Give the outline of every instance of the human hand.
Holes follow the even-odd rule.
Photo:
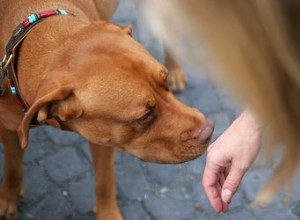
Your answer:
[[[207,151],[206,165],[204,171],[202,182],[202,184],[206,193],[210,203],[216,212],[226,212],[233,196],[237,190],[244,175],[255,159],[258,153],[260,146],[262,131],[261,127],[254,116],[246,109],[215,142],[210,145]]]

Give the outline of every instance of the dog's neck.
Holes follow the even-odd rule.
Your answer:
[[[78,15],[78,16],[83,22],[87,22],[99,19],[98,15],[96,10],[92,12],[87,13],[85,8],[89,7],[92,4],[94,4],[93,1],[87,0],[83,1],[83,0],[76,1],[69,4],[69,0],[58,0],[46,1],[24,0],[12,0],[8,1],[1,1],[0,8],[1,19],[0,28],[0,51],[2,56],[4,48],[11,36],[12,32],[18,24],[24,20],[28,16],[31,14],[51,9],[62,8],[68,11],[70,11]],[[31,7],[27,7],[28,4]]]
[[[48,68],[49,60],[47,55],[53,53],[58,48],[62,47],[66,39],[84,25],[91,22],[95,16],[87,15],[83,12],[84,9],[75,6],[74,5],[71,12],[76,14],[76,18],[72,17],[59,16],[48,18],[43,21],[34,27],[22,44],[18,58],[17,67],[18,76],[20,83],[20,90],[22,91],[23,97],[27,102],[29,104],[31,104],[35,95],[35,91],[39,85],[38,83],[43,79],[45,70]],[[8,17],[8,13],[4,13],[4,19],[6,22],[0,26],[3,26],[1,39],[5,42],[1,42],[1,53],[4,54],[4,48],[12,34],[12,30],[30,14],[26,13],[30,10],[24,6],[19,10],[17,10]],[[40,4],[33,4],[33,7],[39,12],[46,8],[52,7],[63,6],[64,1],[59,1],[59,4],[55,4],[54,0],[46,6],[46,3]],[[30,83],[31,87],[23,86],[22,82]],[[20,1],[13,6],[17,7],[20,3],[24,4],[24,1]],[[66,7],[70,9],[70,6]]]

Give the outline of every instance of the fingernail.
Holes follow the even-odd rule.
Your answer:
[[[227,203],[229,203],[231,199],[233,193],[231,193],[233,192],[227,189],[226,189],[225,190],[224,189],[222,193],[221,197],[222,195],[222,200]]]

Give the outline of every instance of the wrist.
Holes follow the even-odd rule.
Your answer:
[[[233,124],[236,124],[238,129],[239,128],[242,129],[244,131],[248,131],[252,133],[254,132],[260,135],[262,135],[263,129],[263,127],[256,115],[249,109],[247,108],[241,113],[239,117],[235,120]]]

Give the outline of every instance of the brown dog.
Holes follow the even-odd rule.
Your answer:
[[[131,36],[131,27],[122,27],[107,23],[116,8],[118,1],[108,0],[69,1],[65,0],[40,1],[28,0],[1,0],[0,5],[1,22],[0,35],[0,52],[5,55],[5,47],[11,36],[12,31],[30,14],[52,9],[61,8],[77,16],[49,16],[33,27],[24,40],[17,54],[9,61],[4,59],[1,76],[6,72],[5,64],[11,65],[13,62],[17,76],[19,95],[28,106],[28,111],[24,114],[17,104],[18,98],[10,90],[9,77],[5,77],[2,83],[6,91],[0,98],[0,134],[5,150],[5,172],[0,194],[0,218],[11,219],[16,218],[19,198],[23,191],[23,167],[22,162],[23,148],[27,146],[28,129],[32,123],[49,124],[62,129],[78,132],[89,141],[96,172],[96,201],[97,219],[122,219],[116,200],[114,173],[114,150],[128,151],[142,160],[163,163],[180,163],[196,158],[204,152],[214,127],[199,111],[189,108],[175,99],[167,85],[167,70],[144,50]]]

